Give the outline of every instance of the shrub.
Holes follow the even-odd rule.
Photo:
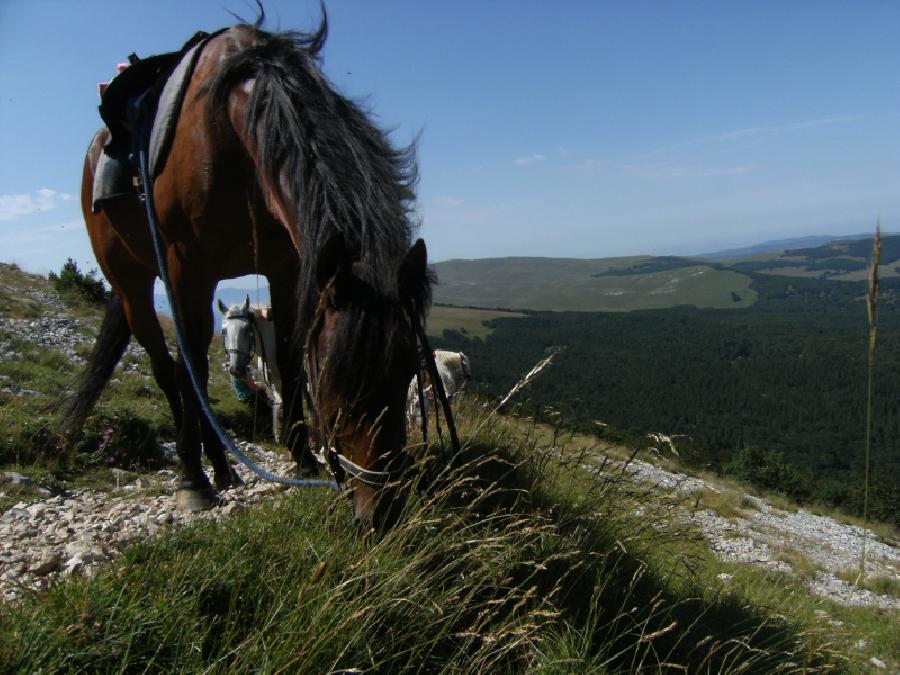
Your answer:
[[[66,262],[61,269],[59,275],[52,272],[47,277],[59,294],[69,297],[75,296],[96,304],[104,302],[108,295],[102,280],[97,277],[98,273],[95,268],[86,273],[80,271],[77,264],[72,258],[68,258]]]
[[[731,460],[724,467],[724,474],[749,482],[762,489],[781,493],[801,502],[809,501],[813,495],[809,485],[809,476],[796,466],[785,461],[782,453],[751,447],[746,447],[737,451]]]

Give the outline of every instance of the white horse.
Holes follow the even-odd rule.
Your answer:
[[[464,353],[440,350],[434,352],[436,366],[448,399],[452,401],[462,388],[466,381],[471,378],[471,371],[468,358]],[[407,400],[407,418],[409,427],[420,426],[422,422],[416,377],[414,377],[409,386]],[[434,404],[435,396],[429,375],[426,370],[423,383],[425,415],[429,414]]]
[[[275,327],[274,322],[265,316],[269,310],[252,307],[248,295],[243,304],[226,307],[220,299],[217,306],[223,315],[222,334],[228,361],[228,370],[232,377],[232,385],[240,400],[248,400],[257,391],[265,391],[272,409],[273,432],[276,442],[280,442],[282,427],[282,382],[277,363]],[[256,383],[248,367],[254,353],[257,358],[256,372],[262,375],[263,383]]]

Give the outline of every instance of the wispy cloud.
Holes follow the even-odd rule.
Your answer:
[[[728,176],[745,174],[754,171],[758,166],[751,164],[743,164],[727,166],[713,166],[709,167],[689,165],[683,165],[659,162],[655,163],[647,163],[624,164],[620,167],[626,174],[635,176],[653,178],[704,177]]]
[[[461,206],[463,203],[463,201],[454,197],[448,196],[440,196],[433,199],[433,203],[438,206],[446,208],[455,208]]]
[[[860,120],[862,116],[835,116],[782,124],[743,128],[718,134],[691,139],[664,146],[639,155],[638,159],[649,158],[682,150],[745,140],[756,140],[780,134],[806,130],[830,125],[854,122]]]
[[[84,223],[80,219],[60,222],[40,227],[10,228],[5,228],[5,231],[0,231],[0,247],[4,248],[21,246],[36,243],[48,244],[53,246],[62,245],[70,245],[73,235],[77,237],[80,233],[84,233]]]
[[[543,161],[547,158],[543,155],[538,153],[534,153],[534,154],[522,157],[516,158],[514,161],[516,165],[521,166],[526,166],[538,163]]]
[[[48,188],[41,188],[32,193],[0,195],[0,221],[13,221],[21,217],[37,212],[48,211],[56,208],[63,203],[71,201],[74,197],[70,194],[58,192]]]

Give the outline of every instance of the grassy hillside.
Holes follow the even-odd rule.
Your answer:
[[[753,274],[852,282],[863,280],[871,247],[871,238],[835,241],[821,246],[755,254],[751,256],[714,260],[678,257],[638,257],[595,259],[503,258],[446,261],[435,265],[440,282],[434,292],[439,303],[464,306],[551,311],[625,311],[669,308],[686,305],[708,309],[744,309],[753,305],[757,298],[753,285]],[[883,237],[881,278],[900,276],[900,236]]]
[[[855,631],[864,630],[883,655],[892,649],[876,610],[842,608],[804,597],[796,581],[716,562],[700,539],[674,520],[675,503],[660,495],[649,501],[646,487],[621,481],[616,470],[593,477],[578,466],[601,461],[595,452],[533,427],[486,417],[479,405],[463,409],[461,433],[469,450],[453,463],[434,455],[429,476],[414,492],[401,525],[382,538],[362,539],[349,525],[349,508],[333,492],[291,492],[268,506],[218,523],[199,524],[128,549],[120,563],[90,580],[74,578],[0,613],[0,669],[22,671],[89,670],[336,671],[354,669],[394,672],[404,669],[479,672],[613,672],[668,669],[721,672],[745,669],[760,672],[862,667],[849,644]],[[837,631],[821,618],[824,614],[854,628]]]
[[[290,491],[261,508],[238,513],[222,522],[202,522],[130,546],[117,562],[90,579],[74,575],[15,604],[0,604],[0,672],[214,671],[311,671],[621,672],[675,670],[726,672],[864,671],[872,654],[895,664],[899,652],[887,612],[871,608],[846,608],[809,595],[801,578],[717,561],[699,534],[679,517],[685,502],[653,486],[629,480],[620,463],[629,451],[596,444],[529,421],[488,414],[482,401],[466,398],[457,412],[465,453],[455,458],[434,445],[418,453],[418,474],[401,525],[383,537],[363,537],[351,526],[347,499],[329,491]],[[148,377],[146,361],[134,355],[116,376],[74,457],[48,457],[53,395],[63,389],[77,370],[57,349],[22,344],[4,328],[0,338],[24,354],[29,367],[3,362],[4,373],[36,394],[0,393],[4,467],[31,474],[38,485],[64,490],[78,483],[110,488],[109,461],[139,473],[152,470],[154,457],[132,451],[172,437],[162,397]],[[22,299],[21,286],[46,294],[47,283],[4,266],[0,302],[31,318],[39,318],[53,303]],[[244,439],[252,435],[252,411],[236,402],[219,367],[221,351],[212,352],[214,406]],[[81,308],[86,333],[96,329],[97,309]],[[10,498],[27,503],[42,497],[24,488]],[[104,443],[102,430],[113,429],[113,438]]]
[[[744,259],[736,259],[722,262],[732,269],[743,272],[757,272],[780,276],[797,277],[854,282],[865,280],[872,246],[871,238],[846,240],[837,240],[821,246],[791,249],[775,254],[763,254]],[[879,271],[880,278],[891,278],[900,276],[900,235],[882,237],[882,256]]]
[[[592,260],[537,258],[509,258],[443,262],[434,265],[440,282],[435,291],[435,299],[442,303],[489,308],[590,311],[627,311],[637,309],[665,308],[685,304],[714,308],[747,307],[755,300],[748,277],[728,270],[719,270],[698,261],[678,259],[679,263],[666,269],[635,273],[633,269],[658,259],[641,257]]]

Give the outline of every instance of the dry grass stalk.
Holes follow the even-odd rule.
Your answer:
[[[868,363],[865,448],[864,469],[864,487],[863,528],[860,567],[856,582],[857,586],[865,574],[867,532],[869,480],[872,427],[873,387],[876,338],[877,330],[877,306],[879,287],[878,267],[880,262],[881,250],[880,221],[876,226],[876,230],[873,245],[872,258],[869,269],[867,296],[867,307],[869,331],[868,340]]]
[[[492,411],[492,414],[497,414],[506,404],[509,400],[536,377],[554,358],[555,354],[551,354],[536,365],[518,382],[514,386]]]

